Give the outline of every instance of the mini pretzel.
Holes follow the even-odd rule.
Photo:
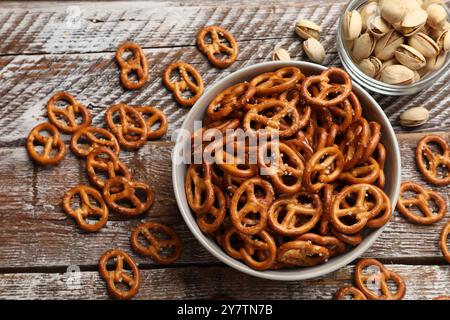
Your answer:
[[[182,106],[187,107],[193,106],[203,93],[204,87],[203,80],[196,68],[189,64],[183,61],[172,62],[164,71],[163,76],[163,82],[168,90],[172,91],[176,101]],[[171,76],[174,71],[178,71],[181,80],[175,82],[171,80]],[[182,93],[188,91],[193,95],[188,98],[184,97]]]
[[[299,69],[295,67],[286,67],[277,70],[273,72],[264,73],[253,78],[250,82],[256,89],[256,95],[271,95],[281,93],[292,88],[300,81],[302,81],[305,77]]]
[[[331,233],[343,242],[352,246],[356,246],[362,242],[362,237],[361,233],[358,233],[350,235],[339,232],[333,228],[331,228]]]
[[[370,135],[370,127],[368,122],[364,118],[360,118],[351,125],[347,131],[345,136],[339,147],[344,156],[344,169],[348,169],[352,168],[361,161],[366,151],[367,147],[369,143]]]
[[[304,176],[304,184],[307,189],[312,192],[317,192],[327,183],[332,182],[338,178],[342,171],[344,163],[342,154],[336,145],[320,149],[310,158],[306,164]]]
[[[352,84],[349,75],[341,69],[337,68],[329,68],[323,71],[320,75],[307,77],[303,80],[301,88],[301,93],[308,104],[319,107],[329,107],[337,105],[344,102],[344,100],[348,98],[352,90]],[[317,96],[313,96],[309,90],[311,87],[317,84],[319,87],[319,92]],[[337,77],[341,79],[343,83],[331,83],[331,77]],[[336,95],[330,99],[327,98],[331,95]]]
[[[123,86],[128,89],[138,89],[142,87],[148,79],[148,64],[146,56],[143,50],[138,44],[130,42],[124,42],[118,49],[116,55],[116,59],[121,69],[120,75],[120,79]],[[126,60],[123,57],[123,55],[125,51],[131,51],[133,55],[132,59]],[[135,73],[137,77],[137,81],[132,81],[129,77],[131,73]]]
[[[325,246],[315,245],[311,241],[295,240],[294,241],[286,242],[279,247],[277,254],[277,260],[280,262],[289,266],[314,266],[325,262],[329,260],[330,255],[329,251]]]
[[[386,268],[382,263],[374,259],[360,259],[356,265],[355,270],[355,282],[357,286],[365,295],[369,300],[401,300],[404,296],[406,292],[405,281],[395,272]],[[391,292],[388,286],[388,281],[390,280],[394,281],[397,286],[396,294]],[[375,273],[369,274],[364,273],[365,269],[370,266],[375,267],[376,271]],[[381,290],[381,295],[378,295],[371,287],[372,283],[377,286],[376,290]]]
[[[207,114],[210,119],[214,121],[224,118],[230,114],[233,110],[237,110],[245,106],[248,101],[252,98],[256,91],[255,87],[251,83],[246,82],[240,83],[228,88],[219,94],[212,100],[207,109]]]
[[[450,222],[448,222],[444,227],[441,232],[440,237],[439,245],[444,257],[446,260],[446,261],[450,263],[450,252],[447,242],[449,238],[450,230]]]
[[[63,140],[62,140],[57,128],[53,125],[46,122],[38,125],[32,129],[28,136],[26,146],[28,153],[32,160],[38,164],[43,165],[55,165],[59,163],[64,157],[66,153],[66,148]],[[39,153],[36,149],[36,145],[43,145],[43,151]],[[47,136],[40,134],[45,131],[50,134]]]
[[[153,189],[147,184],[142,182],[132,181],[120,176],[116,176],[106,181],[103,190],[103,197],[109,208],[118,213],[128,216],[135,216],[143,213],[150,208],[154,201],[154,196]],[[138,189],[145,194],[145,199],[141,199],[137,194]],[[125,206],[119,202],[129,201],[130,206]]]
[[[258,149],[258,162],[260,165],[261,170],[266,170],[273,185],[278,192],[288,194],[293,194],[300,191],[302,185],[303,173],[305,165],[298,155],[288,145],[283,143],[267,142]],[[267,164],[265,157],[270,157],[269,161],[270,165]]]
[[[72,135],[71,142],[71,149],[74,153],[76,155],[80,157],[87,157],[90,152],[96,148],[104,146],[109,148],[116,154],[118,155],[120,151],[119,143],[113,134],[107,130],[102,128],[92,127],[85,127],[78,130]]]
[[[68,215],[75,219],[80,228],[86,231],[93,232],[97,231],[105,225],[108,219],[108,210],[100,193],[95,189],[88,186],[80,185],[69,190],[65,195],[63,201],[63,209]],[[79,206],[75,209],[72,208],[72,204],[73,198],[77,195],[79,198],[80,202]],[[92,224],[86,221],[91,216],[95,216],[99,218]],[[92,197],[96,202],[91,201]]]
[[[379,178],[381,170],[380,169],[379,164],[374,158],[370,157],[366,163],[360,164],[347,171],[343,172],[339,175],[339,179],[341,179],[353,184],[364,183],[373,184]]]
[[[246,113],[243,122],[243,127],[245,131],[255,133],[259,131],[252,127],[252,123],[256,122],[262,125],[262,129],[264,129],[269,133],[276,130],[280,137],[287,137],[291,136],[300,129],[300,125],[301,119],[299,114],[295,107],[293,107],[288,103],[273,99],[259,104]],[[291,126],[282,129],[281,120],[286,117],[291,119]],[[266,111],[276,109],[273,115],[264,115],[265,110]]]
[[[314,228],[320,219],[322,212],[322,202],[317,194],[311,194],[304,192],[302,192],[291,197],[281,198],[273,202],[268,211],[268,221],[271,228],[278,233],[287,236],[295,236],[303,234]],[[308,202],[304,200],[308,198]],[[309,218],[306,221],[305,217]]]
[[[322,235],[326,235],[330,234],[330,211],[333,199],[333,195],[334,187],[332,184],[325,184],[323,188],[322,189],[323,194],[322,199],[322,213],[320,219],[319,229],[319,233]]]
[[[346,297],[350,297],[352,298],[348,300],[367,300],[366,296],[357,288],[352,286],[347,286],[340,289],[339,289],[335,296],[336,300],[346,300]]]
[[[300,240],[309,241],[316,245],[324,246],[325,247],[329,250],[330,256],[331,257],[344,253],[346,249],[345,243],[340,240],[336,237],[332,236],[322,236],[315,233],[305,233],[297,238],[297,240]]]
[[[125,164],[121,162],[119,158],[111,149],[104,147],[99,147],[90,152],[87,158],[86,163],[86,167],[88,174],[89,179],[91,183],[99,189],[103,189],[105,182],[97,173],[98,171],[106,173],[109,179],[118,176],[122,176],[128,180],[131,179],[131,174],[128,168]]]
[[[372,155],[374,153],[378,146],[380,141],[381,135],[381,126],[379,123],[372,121],[369,122],[370,134],[370,138],[364,153],[360,161],[361,162],[363,163],[367,161]]]
[[[383,144],[379,142],[376,152],[376,159],[379,165],[380,170],[380,174],[377,183],[378,186],[382,189],[384,188],[386,179],[385,176],[384,170],[386,158],[386,150]]]
[[[434,191],[425,189],[418,184],[411,182],[404,182],[400,188],[400,195],[397,204],[398,209],[403,216],[409,220],[422,225],[429,225],[437,222],[443,219],[447,210],[447,206],[444,198],[438,193]],[[424,216],[418,216],[411,211],[412,206],[418,208]],[[415,197],[409,198],[404,198],[405,192],[412,192],[416,193]],[[438,212],[434,213],[432,208],[430,208],[430,202],[434,202],[438,208]]]
[[[235,154],[231,154],[226,151],[221,149],[216,151],[215,160],[217,164],[223,171],[228,173],[234,176],[244,178],[250,178],[256,175],[258,171],[256,164],[250,164],[249,157],[249,149],[247,146],[241,145],[238,143],[234,143],[232,147],[233,147]]]
[[[213,204],[206,214],[198,214],[196,219],[199,227],[204,233],[212,234],[218,230],[221,226],[225,218],[226,212],[226,199],[224,194],[222,190],[218,187],[214,185],[213,187],[214,191],[215,200]]]
[[[435,135],[429,135],[422,138],[417,145],[416,154],[416,160],[418,168],[428,182],[440,186],[450,185],[450,149],[446,141],[442,137]],[[430,143],[436,143],[442,149],[442,153],[435,154],[428,145]],[[446,175],[442,177],[439,176],[438,168],[439,167],[446,171]],[[426,162],[424,159],[425,156]]]
[[[105,113],[105,122],[116,137],[121,146],[130,150],[134,150],[143,146],[147,140],[147,125],[141,114],[133,108],[124,104],[118,104],[110,107]]]
[[[244,245],[239,252],[243,261],[249,266],[257,270],[265,270],[271,268],[275,261],[277,253],[275,241],[268,231],[262,230],[258,234],[254,235],[249,235],[241,234],[241,238],[243,239]],[[265,253],[262,255],[257,254],[261,252]]]
[[[131,246],[139,254],[150,257],[160,264],[172,264],[180,257],[182,249],[181,240],[175,231],[171,228],[165,225],[155,222],[147,222],[137,226],[132,232],[131,237]],[[145,237],[149,244],[145,246],[141,244],[139,238],[141,235]],[[158,234],[163,234],[163,236],[158,237]],[[170,252],[163,252],[167,250]]]
[[[250,235],[258,233],[263,230],[267,223],[268,207],[273,202],[274,192],[270,183],[260,178],[252,178],[241,184],[234,194],[231,200],[230,213],[231,220],[233,224],[239,232]],[[262,188],[266,194],[263,197],[258,199],[256,192],[256,187]],[[239,205],[241,199],[245,194],[245,204],[242,206]],[[257,215],[259,218],[251,219],[246,216]]]
[[[199,31],[196,37],[196,44],[200,51],[207,56],[208,60],[217,68],[226,68],[236,61],[238,52],[238,46],[236,41],[232,34],[227,30],[219,26],[206,26]],[[209,35],[211,39],[211,43],[207,43],[206,37]],[[229,56],[226,58],[220,58],[220,54]],[[228,44],[221,40],[223,39],[228,42]]]
[[[113,297],[117,299],[129,299],[136,295],[138,291],[140,282],[140,272],[134,260],[126,253],[118,249],[113,249],[105,252],[99,261],[99,272],[101,276],[107,283],[108,290]],[[129,289],[125,291],[118,288],[116,284],[124,281],[129,287]],[[115,263],[115,269],[110,271],[107,267],[108,262],[113,260]],[[124,263],[131,269],[131,273],[124,269]]]
[[[380,227],[388,222],[392,214],[389,198],[385,195],[383,191],[374,185],[366,184],[355,184],[345,187],[340,193],[335,196],[330,212],[332,224],[337,231],[347,234],[354,234],[359,232],[366,226],[376,228]],[[346,202],[349,197],[355,203],[351,205],[346,205]],[[374,202],[371,202],[368,196],[372,198]],[[350,223],[345,219],[351,219]]]
[[[91,123],[91,116],[87,108],[83,105],[78,102],[73,96],[66,92],[58,92],[53,96],[49,99],[47,106],[47,110],[49,121],[53,124],[60,130],[65,133],[73,133],[80,128],[89,126]],[[69,104],[63,109],[59,108],[57,105],[57,101],[64,101]],[[81,123],[77,123],[77,115],[81,116]],[[58,118],[60,117],[64,120],[62,121]]]
[[[138,107],[134,107],[135,110],[139,112],[144,119],[147,126],[147,140],[153,140],[158,139],[165,135],[168,129],[168,121],[166,116],[163,112],[158,109],[154,107],[148,106],[140,106]],[[158,129],[152,129],[155,124],[159,123]],[[138,138],[134,136],[130,136],[132,137],[127,137],[127,139],[134,138]]]
[[[213,186],[211,180],[211,170],[210,165],[206,163],[202,165],[191,164],[188,168],[186,175],[185,182],[185,190],[187,198],[188,203],[190,207],[195,213],[199,214],[203,214],[208,212],[211,208],[214,202],[214,195]]]

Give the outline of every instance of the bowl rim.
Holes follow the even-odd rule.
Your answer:
[[[303,280],[314,278],[333,272],[347,265],[360,256],[371,247],[387,225],[373,231],[364,239],[362,243],[348,251],[343,258],[333,263],[329,262],[318,266],[297,269],[281,270],[267,270],[261,271],[253,269],[226,254],[217,244],[200,230],[187,203],[182,201],[185,196],[184,177],[179,176],[180,167],[187,165],[181,162],[180,150],[187,140],[180,134],[176,139],[176,143],[172,152],[172,183],[177,205],[186,224],[193,235],[213,256],[230,267],[249,275],[265,279],[286,281]],[[312,69],[324,70],[328,67],[308,62],[300,61],[281,62],[277,60],[270,62],[264,62],[244,67],[218,80],[204,93],[187,114],[180,130],[192,131],[188,124],[195,120],[197,112],[204,112],[210,102],[208,99],[209,93],[216,91],[225,83],[242,81],[246,74],[259,69],[270,68],[274,69],[286,66],[293,66],[301,68],[308,67]],[[400,151],[394,130],[383,110],[369,93],[358,84],[353,81],[353,86],[366,97],[377,111],[384,122],[388,124],[385,129],[393,139],[392,143],[394,152],[393,159],[397,159],[394,163],[395,176],[391,176],[395,182],[393,186],[393,194],[389,196],[393,204],[397,202],[400,185],[401,170]],[[391,211],[394,211],[394,204]]]

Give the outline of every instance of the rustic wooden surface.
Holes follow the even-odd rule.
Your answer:
[[[0,298],[107,298],[105,288],[96,271],[97,260],[105,250],[116,246],[130,252],[129,241],[130,230],[142,220],[154,219],[173,226],[183,239],[184,253],[176,265],[166,268],[136,256],[143,273],[142,287],[136,298],[149,299],[180,298],[193,299],[224,295],[239,299],[252,298],[330,299],[339,288],[350,283],[354,267],[349,266],[321,278],[307,281],[286,283],[262,280],[244,275],[221,264],[195,240],[183,222],[176,205],[172,191],[170,154],[173,146],[171,135],[181,124],[188,110],[178,107],[162,85],[160,76],[165,66],[176,59],[183,59],[195,65],[203,76],[207,87],[228,74],[244,66],[270,60],[273,48],[278,45],[288,50],[294,60],[306,60],[300,41],[293,31],[293,24],[297,17],[314,20],[323,27],[322,41],[328,53],[324,65],[340,65],[335,46],[336,25],[346,1],[259,1],[204,1],[200,6],[198,1],[179,1],[54,3],[50,2],[2,2],[0,12]],[[94,124],[101,124],[104,110],[113,103],[124,102],[132,105],[151,104],[163,110],[169,117],[169,134],[161,140],[149,143],[137,153],[122,152],[121,157],[134,171],[135,176],[156,186],[156,203],[147,216],[140,219],[125,220],[113,214],[106,227],[96,234],[82,233],[61,210],[61,199],[65,191],[73,185],[87,182],[83,163],[69,153],[65,160],[55,168],[46,169],[35,166],[29,161],[24,146],[26,136],[32,127],[45,119],[44,108],[48,99],[58,90],[67,90],[88,106],[94,117]],[[405,277],[408,287],[406,297],[412,299],[429,299],[439,295],[450,295],[450,267],[442,257],[437,245],[439,233],[448,216],[440,223],[427,227],[412,225],[396,213],[385,232],[364,256],[379,258]],[[402,155],[403,179],[425,183],[415,167],[414,150],[417,142],[425,133],[437,132],[450,141],[449,71],[431,87],[415,96],[396,98],[373,94],[389,117],[398,137]],[[195,34],[200,27],[208,24],[221,24],[235,35],[241,50],[238,61],[226,70],[212,68],[195,47]],[[118,70],[113,57],[117,46],[126,39],[136,41],[145,49],[150,65],[150,82],[140,91],[124,91],[119,84]],[[410,106],[426,106],[431,112],[430,121],[422,127],[406,131],[398,125],[398,114]],[[67,26],[70,5],[82,10],[78,28]],[[80,270],[78,282],[74,283],[66,271],[76,266]],[[449,199],[450,188],[443,187],[438,189]]]

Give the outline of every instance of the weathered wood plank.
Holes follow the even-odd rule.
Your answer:
[[[58,266],[71,264],[94,265],[101,254],[113,245],[122,248],[129,248],[129,236],[132,228],[139,222],[135,219],[128,221],[116,214],[112,214],[106,227],[97,234],[88,234],[79,231],[74,222],[63,213],[61,207],[61,200],[65,192],[72,186],[87,182],[83,161],[76,159],[70,152],[59,166],[45,169],[34,166],[29,160],[24,147],[0,148],[0,164],[2,168],[0,172],[0,224],[0,268]],[[179,264],[194,263],[213,263],[218,262],[198,244],[184,224],[175,202],[172,188],[170,155],[172,142],[159,142],[147,145],[137,153],[121,152],[121,159],[131,167],[136,179],[147,181],[155,187],[156,201],[149,214],[140,218],[158,220],[173,226],[177,229],[185,244],[185,252]],[[430,262],[444,262],[437,245],[439,233],[443,225],[450,217],[435,225],[426,227],[413,225],[397,214],[386,230],[366,255],[399,261],[417,259]],[[398,136],[402,155],[403,179],[424,182],[415,165],[414,154],[415,147],[422,134],[402,134]],[[450,188],[438,188],[429,186],[441,192],[448,199],[450,195]],[[449,140],[450,133],[440,133]],[[154,264],[149,260],[145,261],[149,264]]]
[[[0,39],[4,40],[0,45],[0,54],[11,54],[60,53],[115,51],[118,43],[128,40],[136,41],[146,48],[192,46],[195,42],[195,36],[199,29],[205,25],[215,24],[219,23],[231,31],[240,42],[257,39],[294,37],[294,22],[298,16],[318,21],[324,29],[324,34],[331,38],[337,30],[334,26],[346,2],[344,1],[329,2],[319,6],[313,1],[308,1],[285,3],[281,6],[277,3],[264,1],[257,3],[248,1],[239,3],[226,1],[206,4],[192,3],[180,3],[164,4],[152,2],[134,3],[103,3],[101,7],[91,3],[80,3],[76,4],[27,6],[21,8],[5,9],[0,15]]]
[[[80,101],[88,106],[94,117],[94,125],[103,124],[103,113],[108,106],[120,102],[128,103],[132,105],[148,104],[156,106],[165,112],[169,119],[169,131],[165,139],[169,140],[174,129],[180,126],[188,110],[177,105],[170,94],[162,85],[161,75],[165,66],[177,59],[189,61],[198,68],[206,83],[206,88],[228,74],[242,67],[271,59],[271,52],[279,40],[256,40],[248,42],[238,61],[227,70],[222,71],[212,68],[195,48],[179,49],[156,49],[146,50],[150,63],[150,83],[138,91],[124,91],[119,83],[118,70],[112,53],[75,55],[47,55],[7,57],[0,58],[0,77],[3,81],[0,87],[0,145],[16,145],[26,137],[31,128],[41,121],[45,121],[45,106],[50,97],[56,92],[62,90],[69,91]],[[374,95],[389,117],[396,131],[403,131],[398,122],[400,112],[412,106],[424,106],[430,109],[430,119],[428,123],[411,131],[426,131],[449,130],[450,122],[448,103],[449,99],[446,86],[450,79],[450,69],[447,74],[426,91],[413,96],[397,98]],[[301,42],[296,39],[282,41],[291,52],[298,52],[293,58],[301,60],[305,59],[300,48]],[[328,54],[326,65],[340,65],[337,54]]]
[[[216,296],[226,296],[236,300],[251,299],[333,299],[335,293],[341,287],[352,284],[353,272],[353,266],[348,266],[324,277],[311,280],[295,282],[278,282],[251,277],[226,267],[185,268],[145,270],[141,271],[142,280],[140,290],[134,299],[209,299]],[[96,271],[75,273],[13,273],[0,275],[0,298],[5,299],[108,299],[105,284]],[[415,266],[394,264],[387,267],[397,272],[404,278],[407,287],[405,299],[429,300],[441,295],[450,295],[448,280],[450,276],[450,266]]]

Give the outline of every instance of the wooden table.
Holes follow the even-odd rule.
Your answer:
[[[324,66],[340,65],[335,45],[338,16],[342,13],[347,1],[320,1],[314,0],[292,1],[182,1],[56,3],[52,2],[3,2],[0,6],[0,291],[0,298],[50,299],[100,299],[108,297],[104,284],[97,272],[97,262],[102,253],[114,247],[130,252],[129,239],[131,229],[141,221],[152,219],[172,226],[181,234],[185,252],[175,265],[165,267],[135,256],[142,271],[142,286],[136,299],[201,298],[223,295],[238,299],[252,298],[331,299],[338,288],[351,283],[353,265],[318,279],[286,283],[257,279],[228,268],[213,257],[194,239],[180,216],[172,191],[171,166],[172,134],[182,123],[188,111],[176,104],[161,82],[162,70],[173,60],[182,59],[194,65],[203,76],[206,88],[225,76],[245,66],[271,60],[272,49],[279,45],[288,50],[294,60],[307,60],[301,48],[301,42],[294,32],[294,23],[297,17],[311,19],[323,27],[322,40],[328,54]],[[104,110],[112,104],[122,102],[132,105],[151,104],[163,110],[169,117],[169,132],[162,140],[149,143],[137,153],[123,152],[121,157],[134,171],[135,178],[146,180],[155,187],[157,201],[148,215],[141,220],[128,220],[112,214],[106,228],[95,234],[83,233],[61,210],[62,195],[72,186],[87,182],[83,161],[76,159],[70,152],[59,166],[47,169],[36,166],[28,159],[24,146],[25,138],[32,127],[46,119],[44,110],[48,99],[58,90],[66,90],[88,106],[93,115],[94,124],[102,124]],[[382,235],[364,256],[378,258],[407,280],[407,299],[429,299],[439,295],[450,295],[450,265],[443,259],[438,247],[438,234],[449,217],[432,226],[415,226],[396,213]],[[425,183],[415,166],[414,153],[416,143],[424,134],[433,132],[441,134],[450,142],[449,71],[430,88],[416,95],[404,97],[373,96],[384,109],[396,131],[402,154],[402,179]],[[219,24],[231,31],[237,39],[240,49],[238,60],[226,70],[213,69],[195,46],[195,34],[203,25]],[[128,39],[143,46],[149,61],[150,82],[141,91],[124,91],[119,83],[118,70],[114,57],[118,45]],[[411,131],[401,128],[398,123],[399,113],[413,106],[425,106],[431,111],[430,122]],[[441,186],[440,191],[448,198],[450,188]]]

